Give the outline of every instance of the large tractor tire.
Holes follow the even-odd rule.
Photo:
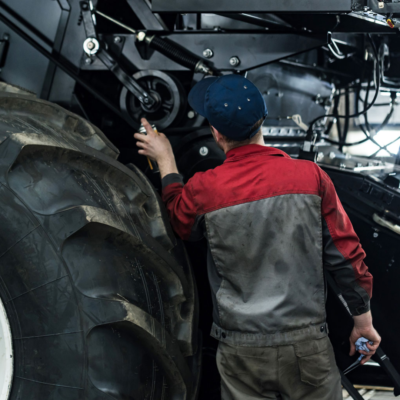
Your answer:
[[[11,332],[12,349],[3,345],[0,371],[6,370],[0,400],[92,400],[112,399],[129,400],[190,400],[195,398],[199,365],[197,342],[197,301],[192,273],[183,245],[174,236],[159,198],[143,174],[133,166],[127,167],[116,161],[118,151],[99,130],[88,122],[56,105],[37,99],[33,95],[8,85],[0,84],[0,294],[6,317],[0,312],[1,329]]]

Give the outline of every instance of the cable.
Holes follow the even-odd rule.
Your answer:
[[[349,119],[351,118],[347,118],[346,117],[345,122],[343,129],[342,140],[340,145],[339,146],[339,150],[342,151],[343,149],[343,145],[346,141],[347,136],[349,128]],[[347,116],[350,112],[350,102],[348,90],[346,90],[345,103],[345,112]]]
[[[340,115],[334,114],[322,115],[316,118],[310,123],[308,133],[310,136],[313,132],[313,126],[318,120],[330,117],[339,118],[354,118],[364,114],[373,106],[378,96],[380,89],[380,68],[378,55],[377,50],[375,44],[372,39],[370,34],[367,34],[373,50],[375,58],[374,73],[376,81],[376,89],[374,97],[372,101],[363,111],[350,115]]]
[[[380,145],[371,137],[369,124],[367,119],[367,115],[365,112],[363,115],[366,123],[367,129],[360,123],[360,128],[366,137],[366,138],[357,142],[345,143],[347,142],[335,141],[328,138],[323,139],[329,143],[334,144],[344,147],[355,146],[366,142],[370,140],[379,147],[379,151],[385,148]],[[364,112],[368,106],[368,98],[371,85],[371,82],[369,78],[366,92],[366,96],[364,100],[361,99],[360,96],[361,86],[360,86],[356,96],[356,114],[363,114],[359,112],[359,100],[363,101],[364,104]]]

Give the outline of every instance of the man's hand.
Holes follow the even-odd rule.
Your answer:
[[[171,173],[178,173],[176,165],[175,159],[171,145],[167,137],[162,133],[156,133],[147,120],[143,118],[141,121],[146,130],[147,134],[135,133],[134,138],[138,140],[137,145],[140,149],[138,153],[157,161],[160,170],[161,178]]]
[[[373,346],[367,343],[367,345],[369,352],[363,351],[359,351],[359,353],[364,355],[363,359],[361,360],[361,364],[365,364],[375,353],[381,342],[381,338],[378,333],[375,329],[372,324],[372,316],[370,310],[369,312],[358,316],[353,316],[354,322],[354,327],[351,333],[350,338],[350,357],[356,353],[355,343],[360,337],[364,337],[369,340],[373,342]]]

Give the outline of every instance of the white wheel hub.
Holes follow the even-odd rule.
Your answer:
[[[4,306],[0,298],[0,400],[7,400],[10,393],[13,375],[13,357],[12,338],[10,326]]]

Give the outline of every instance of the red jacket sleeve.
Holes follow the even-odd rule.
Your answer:
[[[162,199],[167,209],[171,224],[175,232],[184,240],[197,240],[201,237],[203,233],[199,223],[199,217],[197,214],[197,209],[194,198],[192,194],[190,181],[185,185],[181,182],[177,182],[179,180],[174,178],[175,182],[167,184],[162,191]]]
[[[349,218],[344,209],[338,197],[333,184],[328,175],[320,169],[320,195],[322,199],[322,216],[324,251],[324,265],[326,269],[330,271],[341,291],[353,315],[363,314],[369,310],[369,301],[372,295],[372,288],[373,278],[364,262],[365,253],[361,246],[359,239],[354,230]]]

